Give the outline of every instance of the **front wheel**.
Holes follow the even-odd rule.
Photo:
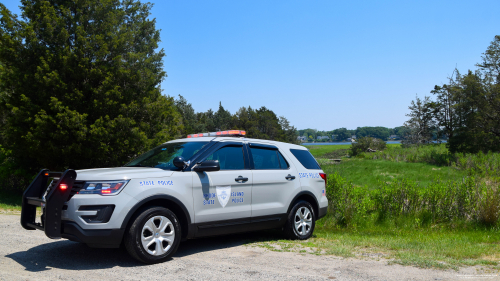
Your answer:
[[[292,208],[288,216],[287,222],[285,224],[284,228],[284,232],[287,237],[292,240],[304,240],[310,238],[314,230],[315,224],[315,217],[314,210],[310,203],[306,201],[298,201]]]
[[[181,227],[175,214],[171,211],[163,207],[152,207],[146,209],[137,216],[127,231],[125,237],[125,247],[131,256],[144,263],[151,264],[165,261],[171,257],[176,251],[180,243],[181,237]]]

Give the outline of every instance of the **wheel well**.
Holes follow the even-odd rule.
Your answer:
[[[150,207],[157,206],[164,207],[172,211],[177,217],[181,226],[182,238],[186,238],[188,234],[189,223],[189,219],[183,208],[178,204],[172,200],[163,198],[159,199],[155,199],[148,201],[137,207],[134,213],[130,217],[127,223],[127,229],[133,222],[134,218],[144,211],[146,209]]]
[[[313,195],[305,193],[306,194],[302,194],[295,198],[291,205],[290,205],[288,213],[291,209],[298,201],[305,201],[309,202],[312,206],[314,210],[315,216],[317,217],[319,213],[319,207],[317,202]]]

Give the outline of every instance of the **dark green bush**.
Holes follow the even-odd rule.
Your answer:
[[[360,154],[365,152],[369,152],[373,150],[378,151],[382,151],[386,149],[387,148],[386,144],[383,140],[375,138],[369,137],[364,137],[357,140],[357,143],[353,143],[351,147],[350,154],[352,156],[356,156]]]

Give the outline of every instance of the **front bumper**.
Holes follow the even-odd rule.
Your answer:
[[[125,230],[126,229],[96,229],[92,230],[82,229],[79,225],[74,222],[62,222],[62,237],[76,242],[84,243],[91,247],[98,248],[117,248],[120,246]]]

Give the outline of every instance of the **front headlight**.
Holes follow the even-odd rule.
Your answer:
[[[78,193],[79,194],[90,194],[111,195],[115,195],[119,193],[129,181],[130,180],[123,180],[119,181],[90,181],[85,183],[83,187]]]

